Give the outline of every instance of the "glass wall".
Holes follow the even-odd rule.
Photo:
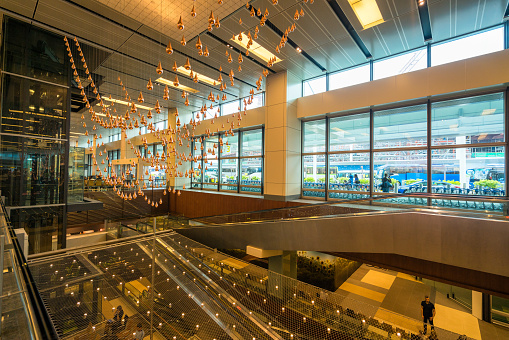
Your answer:
[[[233,134],[228,134],[222,133],[218,136],[212,136],[208,138],[202,137],[197,137],[193,142],[194,157],[197,159],[193,164],[194,174],[192,178],[192,188],[200,189],[254,193],[262,194],[263,172],[263,129],[256,129],[254,130],[240,131]]]
[[[435,66],[444,64],[473,57],[502,50],[504,49],[504,27],[500,27],[495,29],[490,30],[445,42],[434,45],[431,48],[431,66]]]
[[[504,100],[502,92],[490,95],[466,98],[431,104],[432,116],[431,129],[432,133],[431,140],[434,148],[432,152],[432,177],[433,181],[449,182],[447,190],[464,194],[476,194],[494,196],[505,195],[504,189],[505,177],[505,147]]]
[[[314,94],[321,93],[327,91],[327,78],[324,74],[324,76],[317,77],[303,82],[303,96],[306,96]]]
[[[82,202],[84,197],[85,164],[85,148],[74,147],[70,147],[69,154],[69,176],[68,193],[67,202]]]
[[[489,94],[444,101],[430,101],[422,104],[346,115],[303,122],[302,162],[303,166],[302,193],[304,197],[349,199],[366,197],[370,195],[382,195],[403,193],[424,192],[443,194],[495,196],[505,196],[505,159],[506,155],[504,93]]]
[[[247,110],[253,109],[264,106],[265,93],[263,92],[252,96],[253,97],[249,96],[231,101],[226,102],[213,106],[212,108],[208,107],[204,113],[201,113],[201,111],[197,111],[193,112],[193,117],[197,120],[205,120],[214,118],[216,116],[224,116],[237,113],[237,112]]]
[[[489,29],[465,36],[431,44],[430,54],[428,57],[428,50],[426,46],[418,49],[384,58],[365,65],[359,65],[346,69],[306,80],[302,81],[302,95],[306,96],[367,82],[371,80],[369,75],[373,74],[373,80],[375,80],[423,69],[428,67],[428,59],[431,59],[431,67],[478,56],[503,50],[505,37],[503,25],[498,27]]]
[[[374,62],[373,68],[374,80],[380,79],[396,75],[423,69],[427,67],[427,51],[426,47],[421,49],[398,55],[397,56],[384,59]]]
[[[336,89],[350,86],[370,81],[370,64],[365,64],[365,65],[333,73],[329,75],[329,90],[333,90]]]

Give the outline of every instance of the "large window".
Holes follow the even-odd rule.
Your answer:
[[[504,27],[500,27],[495,29],[483,32],[446,42],[434,45],[431,48],[431,67],[469,58],[502,50],[504,49]]]
[[[319,77],[308,80],[303,82],[303,96],[306,96],[324,92],[327,90],[327,79],[325,75]]]
[[[369,155],[370,143],[370,117],[369,113],[365,113],[333,118],[329,120],[329,148],[328,167],[329,171],[328,182],[329,198],[352,198],[369,193],[370,181],[370,159]]]
[[[340,199],[362,198],[371,195],[388,195],[427,192],[437,194],[464,195],[505,196],[505,162],[506,154],[504,98],[503,92],[443,101],[430,101],[422,104],[341,116],[305,122],[301,125],[303,130],[302,161],[303,168],[302,185],[302,197]]]
[[[441,42],[431,44],[429,49],[424,46],[418,49],[396,55],[389,56],[372,62],[368,64],[360,65],[330,73],[302,81],[302,95],[307,96],[371,81],[370,77],[372,73],[375,80],[423,69],[429,66],[436,66],[503,50],[505,35],[503,26],[494,28],[458,38],[457,37]],[[427,64],[429,59],[432,64]]]
[[[503,195],[505,179],[505,146],[504,101],[502,92],[488,95],[473,97],[435,103],[431,105],[432,113],[431,129],[432,133],[432,171],[433,181],[447,182],[449,187],[447,191],[463,194]]]
[[[326,120],[317,120],[315,121],[305,122],[303,125],[303,167],[302,165],[303,174],[302,178],[303,182],[303,196],[316,197],[325,198],[326,174],[327,174],[326,165]]]
[[[373,66],[374,76],[374,80],[380,79],[396,75],[423,69],[427,67],[427,50],[424,48],[418,50],[388,58],[375,62]]]
[[[239,112],[240,102],[238,101],[233,101],[231,102],[225,103],[221,105],[221,112],[222,116],[227,116],[225,115],[233,114]]]
[[[335,89],[342,88],[370,81],[370,66],[371,65],[367,64],[362,66],[353,68],[346,70],[337,72],[330,74],[329,79],[329,90],[333,90]]]
[[[249,101],[249,97],[245,98],[241,101],[241,110],[245,110],[246,109],[248,110],[253,109],[264,106],[264,93],[260,93],[253,96],[253,100]]]
[[[192,188],[202,189],[262,194],[263,172],[263,132],[261,128],[255,130],[240,131],[233,134],[227,134],[223,133],[209,138],[204,139],[203,148],[201,143],[202,137],[198,137],[193,143],[194,155],[198,161],[193,162],[194,175],[192,179]]]

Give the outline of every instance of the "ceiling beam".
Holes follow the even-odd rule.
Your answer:
[[[222,44],[226,47],[231,49],[238,53],[242,53],[243,57],[248,59],[255,63],[263,68],[266,68],[269,72],[273,73],[277,73],[266,65],[263,64],[257,60],[247,55],[243,52],[241,50],[225,41],[219,37],[215,35],[210,32],[206,32],[207,35],[213,38]]]
[[[356,31],[344,12],[336,1],[337,0],[326,0],[329,5],[350,36],[354,42],[365,56],[367,59],[371,59],[372,55]]]
[[[417,2],[418,12],[420,20],[422,32],[423,34],[424,42],[427,42],[432,40],[432,32],[428,6],[427,1],[423,0],[416,0]]]

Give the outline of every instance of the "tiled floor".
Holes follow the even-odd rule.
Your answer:
[[[461,306],[441,293],[417,280],[412,276],[366,265],[363,265],[337,290],[349,299],[364,302],[376,309],[375,318],[411,332],[416,333],[423,329],[420,304],[426,294],[435,305],[436,312],[435,323],[440,340],[457,339],[458,334],[464,334],[473,339],[482,340],[496,340],[509,339],[509,330],[480,320],[474,317],[469,310]]]

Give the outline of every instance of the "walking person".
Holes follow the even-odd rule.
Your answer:
[[[421,302],[421,313],[423,320],[424,327],[424,331],[423,334],[427,334],[427,323],[428,321],[431,326],[431,330],[433,333],[434,329],[433,320],[435,316],[435,309],[434,305],[430,301],[429,296],[425,295],[425,300]]]

